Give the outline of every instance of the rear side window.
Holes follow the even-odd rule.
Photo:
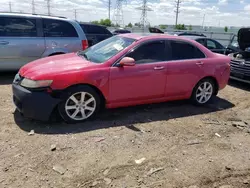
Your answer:
[[[49,19],[43,19],[43,25],[44,33],[45,37],[78,37],[78,35],[74,27],[69,23],[65,21]]]
[[[82,28],[85,33],[90,34],[111,34],[106,28],[98,26],[92,25],[81,25]]]
[[[170,41],[170,43],[172,54],[172,60],[181,60],[190,59],[205,58],[205,57],[204,53],[199,50],[198,48],[193,45],[183,41]]]
[[[37,37],[36,19],[29,18],[25,18],[19,17],[20,18],[10,17],[0,17],[0,36],[9,37]]]

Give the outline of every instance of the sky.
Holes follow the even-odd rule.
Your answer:
[[[222,27],[227,26],[250,26],[250,0],[180,0],[180,10],[178,23],[189,25],[202,25],[204,17],[204,26],[218,26]],[[108,18],[108,0],[50,0],[51,14],[59,16],[63,16],[74,19],[76,9],[76,17],[78,21],[85,21],[85,22]],[[147,21],[152,25],[164,24],[169,25],[175,24],[175,12],[176,0],[148,0],[148,6],[152,11],[147,12]],[[123,0],[123,18],[125,24],[139,22],[141,17],[141,10],[136,9],[141,6],[143,0]],[[19,12],[32,13],[32,0],[1,0],[1,4],[0,11],[10,11],[10,5],[13,12]],[[47,5],[47,0],[33,0],[35,7],[35,13],[40,14],[48,14]],[[114,12],[116,5],[116,0],[111,0],[111,20],[114,20]]]

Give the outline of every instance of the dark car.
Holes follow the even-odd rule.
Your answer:
[[[189,38],[198,42],[213,52],[223,54],[225,54],[226,48],[221,44],[217,41],[216,40],[205,37],[193,36],[182,36],[188,38]]]
[[[226,55],[231,54],[229,53],[233,53],[240,52],[241,50],[239,47],[238,40],[238,36],[236,35],[234,35],[230,41],[229,45],[226,47]]]
[[[230,78],[236,80],[241,81],[246,83],[250,83],[250,28],[241,28],[238,32],[237,37],[237,41],[239,50],[238,52],[229,54],[228,56],[231,57],[231,71]]]
[[[182,33],[177,33],[178,36],[196,36],[205,37],[207,36],[201,33],[191,32],[180,32]]]
[[[121,34],[130,33],[131,33],[131,31],[124,29],[118,29],[114,31],[113,30],[113,35]]]
[[[88,41],[88,45],[91,46],[104,40],[108,38],[113,36],[113,34],[104,26],[97,25],[89,23],[80,23],[80,25],[84,32],[86,36]]]

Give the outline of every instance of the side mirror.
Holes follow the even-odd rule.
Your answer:
[[[135,64],[135,60],[133,58],[127,57],[123,57],[125,58],[122,58],[120,62],[119,61],[120,66],[134,66]]]

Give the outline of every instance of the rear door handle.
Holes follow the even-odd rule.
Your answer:
[[[201,62],[197,62],[196,65],[203,65],[205,63]]]
[[[158,66],[154,67],[154,70],[163,70],[165,68],[162,66]]]
[[[6,45],[10,43],[7,41],[0,41],[0,45]]]

